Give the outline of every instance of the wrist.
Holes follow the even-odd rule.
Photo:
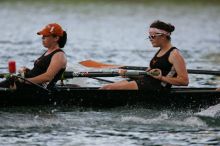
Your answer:
[[[161,76],[160,78],[161,82],[163,80],[163,76]]]

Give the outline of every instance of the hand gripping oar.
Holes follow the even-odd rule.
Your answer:
[[[97,68],[103,68],[101,69],[108,68],[115,68],[120,69],[135,70],[146,70],[147,68],[148,67],[134,66],[122,66],[118,65],[106,64],[100,62],[89,60],[85,60],[87,61],[78,62],[82,65],[86,67]],[[199,74],[214,75],[220,76],[220,71],[204,70],[188,69],[187,70],[189,74]]]
[[[27,79],[22,77],[18,75],[15,75],[16,71],[16,62],[14,60],[10,60],[8,63],[8,67],[9,73],[4,73],[6,74],[2,73],[4,74],[0,74],[0,78],[4,78],[8,79],[9,78],[14,78],[12,77],[19,79],[28,83],[35,86],[48,92],[49,92],[49,90],[38,84],[32,82]]]
[[[15,75],[7,73],[6,74],[2,73],[4,74],[0,74],[0,78],[4,78],[8,79],[9,78],[14,78],[12,77],[17,78],[26,82],[37,87],[46,91],[49,92],[49,90],[38,84],[32,82],[27,79],[22,77],[18,75]]]
[[[50,90],[49,90],[46,88],[45,88],[42,86],[38,84],[32,82],[27,79],[20,76],[15,76],[15,77],[20,79],[30,84],[35,86],[48,92],[50,92]]]
[[[111,71],[113,72],[109,71],[111,72],[65,72],[64,74],[64,78],[68,78],[83,77],[109,77],[124,76],[128,77],[141,76],[153,75],[156,76],[158,75],[158,72],[152,73],[143,71],[139,72],[135,71],[126,72],[123,74],[117,73],[119,72]]]

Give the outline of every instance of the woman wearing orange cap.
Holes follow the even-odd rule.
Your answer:
[[[189,82],[188,75],[186,68],[185,62],[179,50],[171,44],[171,34],[174,30],[176,28],[172,25],[161,21],[154,21],[150,26],[149,33],[149,37],[150,41],[153,46],[154,47],[158,47],[160,48],[152,59],[150,63],[150,67],[148,68],[147,72],[157,72],[160,74],[157,76],[146,76],[138,79],[134,81],[123,81],[110,84],[101,87],[101,89],[114,90],[120,89],[147,90],[160,90],[167,89],[171,88],[172,85],[182,86],[183,85],[188,85]],[[127,71],[125,70],[121,70],[122,74]]]
[[[31,69],[25,68],[27,67],[21,67],[23,68],[19,69],[19,73],[24,75],[25,78],[30,81],[37,84],[44,85],[48,88],[52,88],[61,77],[63,72],[64,72],[67,64],[67,60],[64,52],[61,48],[65,46],[67,39],[67,34],[62,28],[59,24],[53,23],[48,25],[36,34],[41,35],[42,35],[42,42],[43,46],[48,49],[43,54],[43,55],[38,58],[34,63],[34,67]],[[30,87],[31,85],[28,83],[21,80],[17,81],[16,80],[14,85],[18,88]],[[8,87],[12,84],[8,81],[7,81],[0,83],[0,87]]]

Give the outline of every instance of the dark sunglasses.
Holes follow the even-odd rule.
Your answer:
[[[54,35],[49,35],[47,36],[42,36],[42,39],[44,39],[48,37],[57,37]]]
[[[164,34],[158,33],[154,35],[149,35],[148,38],[152,40],[153,39],[154,39],[158,36],[162,36]]]

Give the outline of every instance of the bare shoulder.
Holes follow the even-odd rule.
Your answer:
[[[66,58],[66,56],[64,52],[58,52],[54,54],[53,57],[54,58]]]
[[[57,52],[57,53],[53,55],[52,60],[53,61],[58,62],[62,64],[66,64],[67,62],[66,56],[64,52]]]
[[[175,49],[170,53],[170,57],[173,58],[177,58],[178,59],[179,58],[184,59],[183,55],[182,55],[181,51],[177,50],[179,49]]]
[[[175,49],[171,51],[171,56],[182,56],[179,50],[177,49]]]
[[[181,53],[178,49],[174,49],[170,54],[169,61],[172,63],[178,60],[184,60],[184,59]]]

